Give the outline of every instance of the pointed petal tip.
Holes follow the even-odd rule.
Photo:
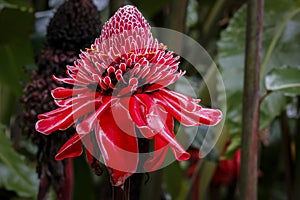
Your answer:
[[[62,160],[66,158],[71,158],[76,157],[81,155],[83,151],[81,139],[81,137],[79,134],[75,133],[60,149],[56,155],[55,158],[55,160]]]
[[[183,154],[179,155],[176,159],[179,161],[185,161],[189,159],[190,159],[191,155],[189,153],[185,152]]]
[[[83,151],[81,147],[80,150],[77,150],[73,152],[67,152],[61,151],[63,152],[59,151],[55,156],[55,160],[58,161],[63,160],[67,158],[73,158],[81,155]]]
[[[222,113],[219,109],[211,109],[203,108],[199,111],[202,112],[205,117],[203,118],[207,118],[208,122],[209,123],[203,123],[209,126],[214,126],[218,124],[222,119],[223,114]]]
[[[120,171],[112,168],[108,168],[111,179],[111,184],[116,187],[121,187],[122,189],[127,178],[129,178],[134,172],[130,173],[132,172],[126,172]]]
[[[53,132],[49,131],[45,125],[43,125],[43,119],[42,119],[38,121],[37,121],[35,125],[35,129],[36,131],[45,135],[48,135],[52,133]]]

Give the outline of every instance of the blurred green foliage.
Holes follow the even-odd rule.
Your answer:
[[[299,8],[290,0],[265,1],[265,8],[263,30],[263,55],[261,85],[261,91],[262,95],[275,90],[270,87],[278,87],[291,81],[299,85],[300,79],[295,78],[297,73],[292,76],[285,73],[294,73],[282,70],[282,66],[288,65],[294,67],[293,72],[299,71],[295,68],[299,67],[300,59],[299,55],[300,49],[299,43],[300,39],[300,23]],[[235,150],[240,147],[241,124],[242,110],[243,84],[245,40],[246,14],[246,7],[244,6],[237,12],[231,20],[229,26],[221,33],[221,37],[218,43],[218,62],[221,69],[226,90],[228,110],[227,114],[226,125],[228,126],[232,141],[231,145],[228,149],[227,156],[230,157],[234,154]],[[261,106],[261,111],[260,128],[263,129],[269,127],[274,119],[283,111],[288,103],[282,93],[277,92],[276,94],[268,94],[272,96],[263,99]],[[269,81],[271,77],[275,78],[276,85]],[[279,71],[281,71],[282,75],[279,75]],[[277,82],[281,78],[281,83]]]
[[[33,31],[34,15],[32,7],[24,1],[18,0],[12,0],[8,1],[0,0],[0,31],[0,53],[0,65],[1,69],[0,78],[0,83],[1,85],[9,88],[15,95],[20,95],[22,91],[21,82],[22,80],[26,80],[25,66],[33,63],[33,56],[30,37],[31,32]]]
[[[30,165],[26,162],[25,158],[15,151],[9,138],[6,136],[8,131],[4,126],[0,124],[0,183],[0,187],[5,187],[7,190],[16,192],[20,197],[29,197],[35,199],[37,196],[38,182],[37,175],[35,172],[35,166],[31,164]]]

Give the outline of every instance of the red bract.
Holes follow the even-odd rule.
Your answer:
[[[229,185],[231,184],[238,179],[240,171],[240,161],[241,151],[239,148],[232,159],[225,160],[221,160],[218,165],[214,175],[212,179],[212,184],[215,185]]]
[[[104,25],[101,35],[90,48],[80,54],[80,59],[74,62],[74,66],[67,66],[67,72],[68,78],[58,78],[54,76],[54,80],[73,85],[73,90],[61,87],[55,89],[51,92],[55,102],[59,108],[50,112],[38,115],[39,120],[36,124],[36,130],[44,134],[49,134],[57,130],[64,130],[75,124],[77,133],[60,149],[56,156],[56,160],[78,156],[82,153],[82,141],[86,147],[89,160],[92,163],[91,154],[99,159],[98,152],[105,165],[111,170],[113,185],[122,185],[127,177],[136,172],[139,160],[138,136],[154,141],[154,154],[143,163],[144,171],[152,171],[158,169],[162,164],[169,148],[173,153],[178,161],[187,160],[190,156],[176,140],[173,130],[174,125],[173,117],[186,126],[197,126],[202,124],[211,125],[217,124],[221,119],[222,113],[218,110],[203,108],[199,104],[198,100],[169,90],[165,87],[175,82],[184,72],[178,71],[179,57],[174,56],[173,52],[168,51],[165,46],[152,37],[149,25],[139,11],[134,6],[126,6],[119,9],[113,17]]]

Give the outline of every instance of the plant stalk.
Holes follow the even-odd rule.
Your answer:
[[[130,198],[130,176],[125,182],[123,186],[121,187],[117,187],[113,186],[112,191],[113,193],[112,200],[129,200]]]
[[[170,11],[167,22],[167,27],[170,27],[168,28],[173,29],[182,33],[185,33],[186,31],[186,18],[187,10],[188,0],[179,0],[181,1],[176,0],[172,0],[170,3]]]
[[[296,198],[300,196],[300,189],[299,191],[300,185],[300,96],[298,96],[298,110],[297,124],[295,136],[296,148],[295,153],[296,151],[295,162],[295,171],[294,194],[294,199],[298,199]]]
[[[288,122],[288,118],[286,112],[287,111],[283,111],[280,117],[281,123],[281,132],[283,153],[284,157],[285,171],[285,175],[287,191],[288,200],[292,200],[293,198],[293,164],[292,160],[291,149],[290,132]]]
[[[226,0],[218,0],[213,6],[207,17],[207,19],[204,24],[203,29],[203,33],[205,38],[208,38],[212,31],[215,26],[216,26],[217,22],[217,21],[220,17],[222,13],[222,10],[224,10],[225,6],[228,5],[228,1]]]
[[[260,80],[261,57],[262,47],[263,17],[263,8],[264,0],[248,0],[247,17],[246,43],[245,60],[244,85],[243,111],[242,126],[242,152],[241,163],[240,186],[240,198],[244,200],[257,200],[257,191],[258,147],[259,120]]]

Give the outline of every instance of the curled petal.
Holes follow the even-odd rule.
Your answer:
[[[189,102],[183,99],[173,96],[173,98],[171,98],[163,93],[155,92],[153,94],[158,103],[164,106],[165,109],[170,113],[180,122],[184,125],[189,126],[198,126],[202,124],[204,124],[210,126],[216,125],[222,118],[222,114],[220,110],[214,109],[203,108],[199,105],[198,105],[193,102]]]
[[[156,103],[150,95],[144,94],[135,95],[136,102],[140,102],[140,105],[143,104],[143,116],[140,112],[130,111],[135,116],[133,120],[139,122],[139,125],[145,126],[149,128],[152,132],[148,138],[150,138],[154,136],[157,144],[155,151],[163,147],[170,147],[175,156],[179,160],[185,160],[189,158],[189,155],[183,148],[176,140],[173,131],[174,125],[172,116],[168,113],[166,111],[163,106]],[[140,131],[145,135],[143,130]],[[156,160],[158,158],[153,158]],[[160,152],[163,153],[165,152]]]
[[[155,134],[153,130],[149,127],[148,126],[146,118],[147,113],[149,113],[148,109],[149,103],[151,104],[151,102],[146,102],[146,105],[138,96],[144,95],[142,94],[140,95],[135,95],[130,98],[129,107],[129,112],[133,121],[134,121],[136,125],[145,138],[152,139]]]
[[[74,136],[73,136],[62,146],[58,152],[55,157],[56,160],[62,160],[66,158],[71,158],[76,157],[82,154],[82,145],[81,138],[79,134],[75,133]]]
[[[185,151],[181,145],[177,142],[175,138],[175,134],[173,132],[174,124],[172,116],[169,114],[167,114],[167,117],[163,127],[157,135],[155,135],[154,140],[154,152],[153,157],[147,160],[144,165],[145,170],[153,171],[159,169],[163,163],[167,154],[169,147],[175,156],[177,160],[181,161],[186,160],[190,158],[190,154]],[[159,118],[156,120],[160,120]]]

